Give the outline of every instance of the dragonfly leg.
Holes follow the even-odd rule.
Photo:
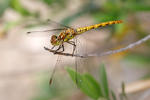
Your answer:
[[[59,51],[59,52],[64,52],[65,48],[64,50],[64,44],[60,45],[55,51],[54,54],[57,52]],[[59,50],[62,48],[62,51],[60,51]],[[53,47],[52,46],[52,48],[53,48]]]
[[[73,50],[72,55],[74,55],[74,52],[76,48],[76,45],[74,41],[68,41],[67,43],[71,44],[72,46],[73,44]]]
[[[64,48],[64,44],[62,44],[62,51],[63,53],[65,49]]]
[[[64,45],[63,44],[59,46],[61,47],[59,48],[62,48],[62,51],[58,51],[61,52],[59,53],[64,52],[65,48],[64,50]]]
[[[54,49],[55,46],[54,46],[50,49]]]
[[[55,55],[57,51],[58,53],[58,49],[59,51],[62,47],[60,44],[59,46],[55,51],[54,53]],[[52,46],[52,48],[53,48],[53,47]]]

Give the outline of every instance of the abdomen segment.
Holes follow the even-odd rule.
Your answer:
[[[95,29],[101,27],[108,26],[109,25],[122,23],[122,21],[121,20],[117,20],[115,21],[111,21],[105,22],[98,24],[92,25],[90,26],[77,28],[77,30],[76,30],[78,35],[83,33],[92,29]]]

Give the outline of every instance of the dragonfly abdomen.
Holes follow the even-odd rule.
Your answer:
[[[113,21],[105,22],[98,24],[92,25],[90,26],[77,28],[76,32],[77,30],[77,34],[81,34],[92,29],[95,29],[100,27],[104,27],[109,25],[122,23],[122,21],[120,20],[116,20],[118,21]]]

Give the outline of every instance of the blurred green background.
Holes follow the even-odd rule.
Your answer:
[[[89,100],[93,98],[79,90],[72,80],[64,67],[73,67],[75,70],[75,58],[69,57],[61,57],[61,61],[57,61],[57,56],[48,52],[43,49],[44,46],[51,47],[50,42],[50,37],[52,34],[46,33],[26,35],[27,31],[51,29],[54,28],[60,28],[59,23],[69,26],[74,27],[86,26],[106,21],[115,20],[123,20],[123,23],[109,27],[90,31],[78,37],[77,49],[79,53],[83,54],[89,53],[102,52],[123,47],[140,39],[150,34],[150,0],[1,0],[0,3],[0,68],[0,99],[3,100],[64,100]],[[129,84],[137,81],[147,79],[149,80],[150,76],[150,40],[138,46],[127,51],[103,57],[91,57],[84,59],[76,59],[78,66],[78,72],[82,73],[87,72],[96,80],[99,80],[99,71],[98,71],[100,64],[104,63],[106,70],[108,79],[109,87],[117,96],[121,93],[117,90],[121,88],[121,83]],[[149,100],[150,96],[149,83],[149,87],[141,91],[132,92],[127,94],[131,100]],[[50,76],[56,62],[59,63],[51,86],[48,84]],[[71,51],[71,47],[67,46],[66,50],[67,52]],[[54,21],[49,23],[47,19]]]

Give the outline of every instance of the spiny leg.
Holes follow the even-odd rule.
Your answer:
[[[76,45],[74,41],[68,41],[67,43],[71,44],[72,46],[73,44],[73,50],[72,55],[74,55],[74,52],[76,48]]]

